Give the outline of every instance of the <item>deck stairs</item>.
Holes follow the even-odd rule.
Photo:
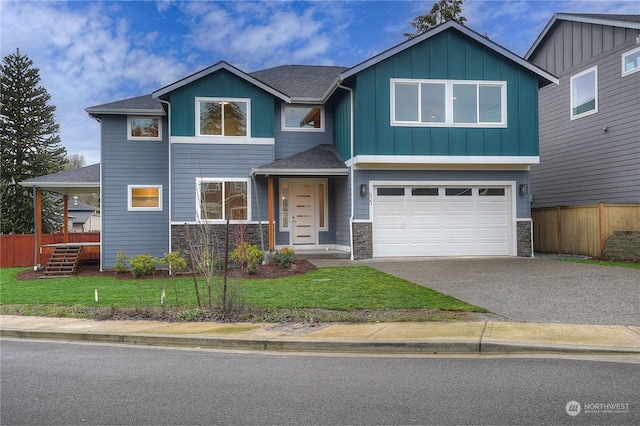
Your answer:
[[[47,266],[45,267],[44,274],[45,277],[59,277],[68,276],[75,273],[79,262],[81,247],[56,247],[49,259]]]

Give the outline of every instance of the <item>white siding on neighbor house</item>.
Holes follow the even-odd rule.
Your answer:
[[[207,144],[172,144],[172,223],[196,223],[196,178],[237,178],[246,179],[250,178],[251,169],[273,161],[273,145],[253,145],[249,146],[241,145]],[[265,183],[263,179],[258,185],[260,196],[260,212],[263,220],[267,220],[267,196]],[[258,221],[257,207],[252,181],[250,185],[251,197],[252,221]]]
[[[169,251],[168,204],[168,163],[167,124],[165,117],[161,122],[164,128],[162,141],[135,141],[127,140],[127,116],[102,116],[101,121],[101,134],[102,142],[101,157],[102,179],[102,208],[101,212],[102,218],[101,240],[102,244],[102,269],[112,269],[116,259],[117,252],[123,250],[128,258],[145,252],[159,258]],[[128,211],[128,185],[162,185],[163,195],[163,211]]]
[[[622,53],[636,48],[635,37],[639,31],[602,26],[564,22],[532,58],[533,62],[558,76],[561,84],[546,86],[540,90],[539,114],[540,118],[540,164],[531,166],[531,188],[534,208],[558,205],[580,205],[602,201],[610,203],[640,202],[640,110],[637,105],[640,100],[640,72],[622,76],[621,69]],[[598,113],[571,120],[570,115],[570,76],[596,66],[598,76]]]

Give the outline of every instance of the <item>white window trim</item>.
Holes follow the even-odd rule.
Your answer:
[[[577,119],[594,114],[598,112],[599,97],[598,90],[598,66],[593,67],[571,76],[570,79],[570,119],[572,120]],[[573,112],[574,108],[573,99],[573,83],[574,79],[578,78],[587,74],[594,71],[595,75],[595,109],[582,113],[574,115]]]
[[[162,140],[162,116],[150,116],[128,115],[127,118],[127,140],[145,141],[158,141]],[[132,136],[131,131],[132,133],[131,122],[135,118],[150,119],[158,119],[159,123],[158,130],[158,137],[140,137]]]
[[[305,104],[284,104],[283,102],[281,109],[281,130],[284,132],[325,132],[325,111],[323,105]],[[286,109],[291,107],[312,108],[320,108],[320,113],[321,115],[320,120],[321,124],[320,128],[316,128],[286,127],[285,120],[285,115]]]
[[[195,97],[195,134],[197,138],[220,139],[251,139],[251,98],[234,98],[212,97]],[[216,135],[200,134],[200,102],[243,102],[247,104],[247,110],[246,114],[247,124],[247,134],[244,136],[225,136],[223,127],[223,134],[221,135]],[[224,116],[223,118],[223,126],[224,126]]]
[[[390,98],[391,102],[390,115],[390,120],[391,126],[420,127],[438,127],[483,128],[507,128],[507,81],[475,80],[443,80],[421,79],[400,79],[392,78],[390,81]],[[445,101],[446,115],[445,122],[439,123],[434,122],[410,121],[397,121],[395,118],[395,87],[396,83],[405,84],[418,84],[422,83],[445,84]],[[475,84],[477,88],[481,86],[499,86],[501,89],[501,122],[479,122],[479,114],[476,123],[453,123],[453,86],[457,84]],[[421,116],[421,101],[420,103],[421,90],[418,90],[418,120]],[[478,108],[477,114],[481,113]]]
[[[640,47],[636,48],[626,52],[622,53],[621,58],[622,75],[623,77],[637,72],[640,72],[640,66],[638,66],[630,71],[626,71],[625,68],[625,58],[630,55],[636,53],[640,52]]]
[[[163,211],[163,192],[162,185],[128,185],[127,189],[128,193],[128,211]],[[158,189],[159,198],[158,201],[158,207],[136,207],[132,206],[132,190],[139,188],[154,188]]]
[[[231,219],[229,223],[246,223],[251,221],[251,179],[247,178],[196,178],[196,198],[195,202],[196,208],[196,221],[200,223],[222,224],[226,222],[225,213],[226,215],[226,210],[223,204],[222,209],[223,219],[206,219],[201,217],[201,210],[200,206],[201,194],[201,183],[221,183],[223,192],[222,197],[223,203],[225,198],[225,183],[230,182],[245,182],[247,190],[247,218],[244,220],[235,220]]]

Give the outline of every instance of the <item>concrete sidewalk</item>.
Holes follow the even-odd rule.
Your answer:
[[[124,321],[98,321],[85,319],[37,317],[2,315],[0,319],[0,337],[9,338],[50,339],[77,341],[242,350],[341,353],[393,354],[428,354],[441,353],[464,354],[553,353],[572,354],[640,354],[640,326],[580,325],[482,321],[462,322],[366,323],[351,324],[331,323],[312,326],[304,324],[276,324],[192,322]]]

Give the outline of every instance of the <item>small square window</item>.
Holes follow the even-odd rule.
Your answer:
[[[128,185],[128,211],[162,211],[162,185]]]
[[[324,110],[322,106],[306,105],[283,105],[282,112],[282,131],[324,131]]]
[[[628,52],[622,53],[622,76],[624,76],[640,71],[640,46]]]
[[[161,117],[133,116],[129,116],[127,124],[128,130],[128,140],[162,140]]]

